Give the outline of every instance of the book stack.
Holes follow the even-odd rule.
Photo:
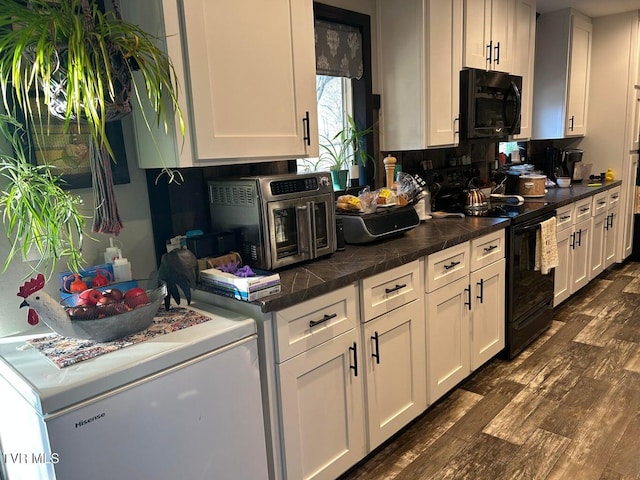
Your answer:
[[[200,271],[200,280],[202,284],[208,287],[216,293],[243,301],[253,301],[281,292],[280,275],[276,273],[254,269],[255,276],[247,277],[240,277],[220,270],[215,268],[211,268]]]

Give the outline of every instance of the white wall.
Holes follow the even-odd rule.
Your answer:
[[[123,246],[123,254],[131,261],[134,278],[146,278],[155,268],[155,256],[145,173],[137,167],[136,152],[132,136],[132,127],[129,119],[124,119],[123,127],[131,184],[115,185],[115,191],[120,214],[124,227],[117,239]],[[48,330],[41,324],[34,328],[26,323],[27,310],[19,308],[21,300],[17,295],[18,289],[24,282],[24,277],[30,273],[29,265],[14,259],[8,270],[0,275],[0,337],[20,333],[34,333]],[[88,265],[92,265],[104,263],[103,253],[109,241],[109,236],[102,234],[90,234],[95,240],[87,239],[84,246],[83,255]],[[91,230],[93,197],[91,189],[72,190],[82,197],[89,217],[87,229]],[[10,249],[4,228],[0,225],[0,262],[4,262]],[[47,292],[55,296],[59,295],[57,275],[54,275],[44,288]],[[66,264],[62,261],[58,267],[58,272],[67,271]],[[4,181],[0,182],[0,189]]]

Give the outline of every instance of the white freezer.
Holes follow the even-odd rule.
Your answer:
[[[4,463],[10,480],[56,479],[60,480],[129,478],[142,479],[264,479],[268,477],[255,326],[255,321],[209,305],[196,305],[212,316],[211,320],[61,369],[57,368],[35,349],[20,351],[15,348],[24,344],[24,339],[0,339],[0,399],[0,438]]]

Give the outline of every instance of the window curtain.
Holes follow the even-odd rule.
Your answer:
[[[317,20],[315,20],[315,29],[316,74],[351,78],[352,79],[361,79],[363,72],[362,36],[358,28],[342,24]]]

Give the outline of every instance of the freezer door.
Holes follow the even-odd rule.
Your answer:
[[[181,479],[263,479],[268,477],[256,338],[253,336],[125,387],[47,421],[51,450],[59,460],[55,466],[56,478],[61,479],[86,478],[110,480],[116,478],[167,480]]]

